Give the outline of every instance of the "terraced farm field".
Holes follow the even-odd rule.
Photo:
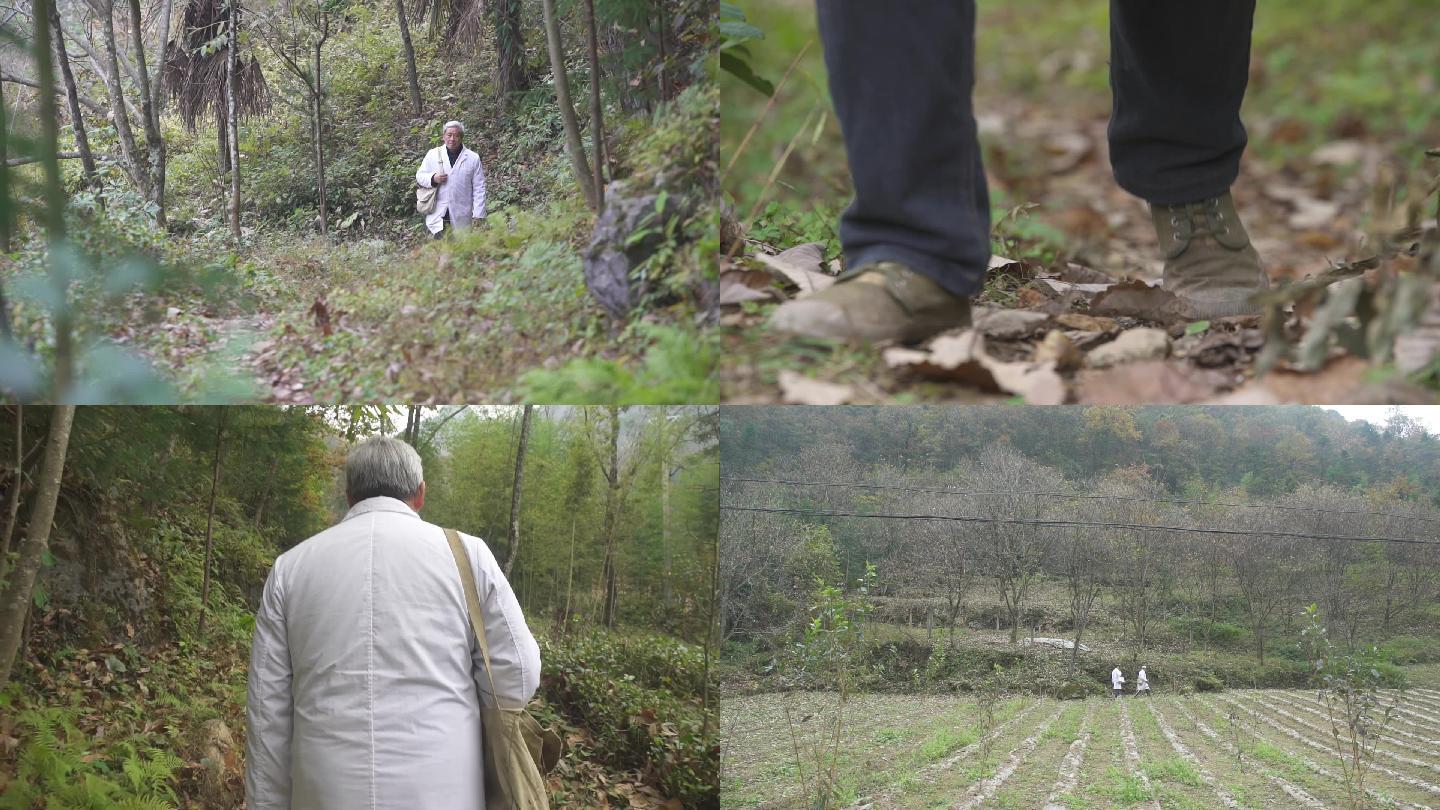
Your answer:
[[[981,735],[978,704],[970,697],[891,695],[866,695],[850,700],[841,736],[837,773],[844,803],[853,808],[1099,808],[1108,807],[1213,808],[1342,807],[1347,804],[1340,763],[1333,752],[1324,708],[1315,693],[1297,690],[1238,690],[1215,694],[1073,701],[1018,696],[997,704],[990,733]],[[800,774],[814,775],[813,750],[835,712],[836,696],[824,693],[790,693],[728,698],[722,704],[722,806],[737,808],[803,808]],[[1398,707],[1379,740],[1373,772],[1366,782],[1374,807],[1440,808],[1440,690],[1414,689],[1386,695]]]

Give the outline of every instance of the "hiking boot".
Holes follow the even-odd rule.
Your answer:
[[[805,298],[785,303],[772,314],[768,324],[772,330],[821,339],[916,342],[948,329],[967,326],[971,323],[969,298],[950,293],[928,278],[896,262],[881,262],[849,272],[828,289]]]
[[[1260,308],[1249,301],[1252,296],[1269,288],[1268,280],[1244,227],[1236,213],[1231,195],[1228,191],[1221,196],[1193,203],[1170,205],[1152,204],[1151,211],[1164,260],[1163,288],[1175,294],[1190,306],[1196,317],[1205,318],[1257,314]]]

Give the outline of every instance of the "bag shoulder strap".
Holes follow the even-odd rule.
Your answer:
[[[481,649],[487,675],[490,681],[492,698],[499,707],[498,696],[493,678],[488,641],[485,629],[481,604],[475,579],[469,563],[469,559],[458,534],[455,530],[446,528],[444,532],[460,575],[467,604],[467,611],[470,623]]]

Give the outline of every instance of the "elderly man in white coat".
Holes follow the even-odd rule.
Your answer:
[[[248,758],[245,784],[249,810],[484,810],[481,705],[524,706],[538,688],[541,665],[538,648],[511,589],[487,546],[477,538],[460,535],[477,583],[490,649],[495,695],[468,617],[460,576],[442,528],[419,518],[425,492],[420,458],[408,444],[382,436],[360,444],[345,464],[350,509],[339,524],[305,541],[278,557],[270,574],[257,612],[248,688]]]
[[[1113,669],[1111,674],[1113,697],[1117,698],[1121,697],[1125,680],[1121,670],[1118,666]]]
[[[476,153],[463,146],[464,125],[454,120],[445,123],[442,129],[442,145],[428,151],[416,175],[417,185],[427,188],[438,188],[436,208],[426,218],[426,227],[436,239],[445,233],[447,222],[452,229],[468,228],[473,220],[485,220],[486,181],[482,163]]]

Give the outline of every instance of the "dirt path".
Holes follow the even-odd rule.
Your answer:
[[[802,242],[752,240],[722,270],[722,300],[737,301],[723,311],[722,391],[726,400],[738,403],[861,404],[892,401],[898,395],[925,400],[974,402],[1019,399],[1035,404],[1235,403],[1437,401],[1436,391],[1418,388],[1397,375],[1379,382],[1368,377],[1372,364],[1327,335],[1340,324],[1319,310],[1320,292],[1278,296],[1266,317],[1203,319],[1185,316],[1173,298],[1155,288],[1163,265],[1146,205],[1115,186],[1109,165],[1104,118],[1085,112],[1059,110],[1022,97],[976,99],[994,205],[1024,203],[995,226],[1000,246],[976,305],[975,328],[954,331],[915,347],[832,343],[771,335],[763,325],[774,305],[824,286],[839,266],[830,241],[807,253],[784,253]],[[1249,155],[1234,190],[1237,206],[1274,285],[1291,284],[1373,254],[1380,222],[1396,221],[1392,210],[1373,202],[1393,180],[1392,157],[1377,142],[1342,140],[1307,157],[1275,166]],[[1380,290],[1387,274],[1415,269],[1415,256],[1386,258],[1363,275],[1367,289]],[[1423,358],[1440,349],[1440,331],[1428,330],[1404,353]],[[1435,281],[1434,318],[1440,320],[1440,281]],[[1257,380],[1257,362],[1273,372]],[[1408,359],[1401,371],[1418,370]],[[1313,345],[1301,351],[1307,332]]]

